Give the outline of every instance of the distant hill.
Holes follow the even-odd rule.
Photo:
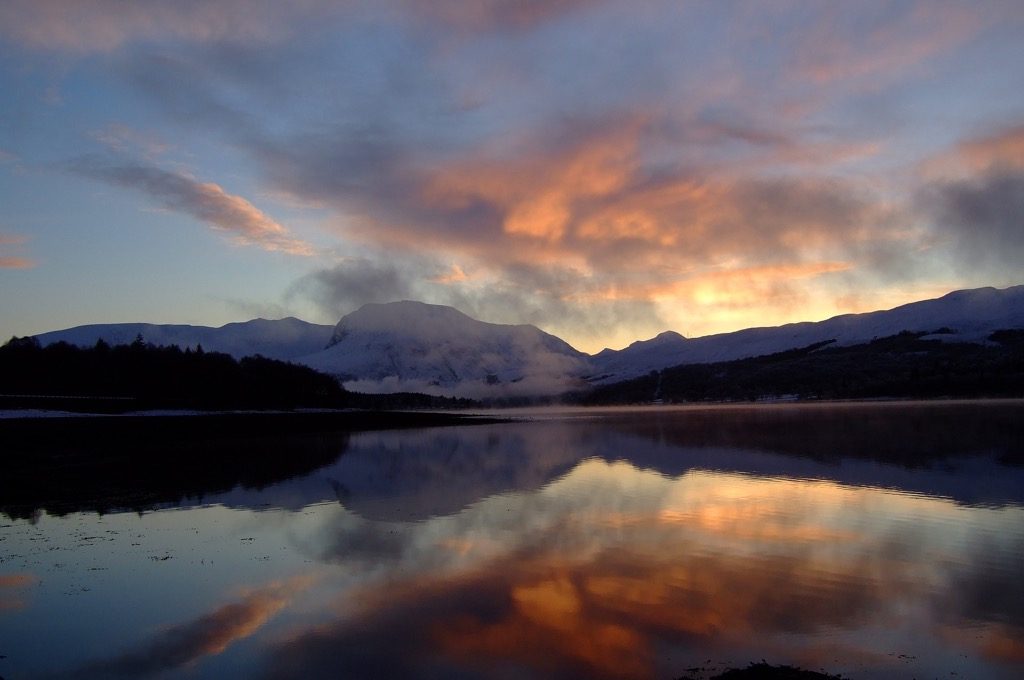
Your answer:
[[[100,339],[112,346],[132,343],[140,334],[145,342],[161,346],[175,345],[183,349],[202,345],[204,350],[229,354],[236,359],[257,354],[278,360],[290,360],[324,349],[331,337],[334,327],[306,322],[292,317],[278,320],[255,319],[250,321],[230,323],[220,327],[140,323],[102,324],[85,325],[34,336],[43,347],[62,341],[81,347],[91,347]]]
[[[992,332],[986,344],[936,339],[956,334],[929,335],[907,331],[861,344],[837,346],[828,341],[777,353],[722,362],[683,364],[620,382],[599,386],[571,397],[579,403],[593,405],[649,403],[687,403],[707,401],[746,401],[768,399],[861,399],[865,398],[1024,397],[1024,330]]]
[[[663,333],[649,340],[636,342],[621,350],[604,350],[592,357],[593,372],[589,380],[594,384],[608,384],[645,375],[652,371],[683,364],[703,364],[771,354],[833,340],[835,346],[847,346],[869,342],[874,339],[892,336],[904,331],[929,333],[940,330],[946,331],[933,337],[944,341],[982,343],[992,332],[1002,329],[1024,328],[1024,285],[1006,289],[984,288],[952,292],[940,298],[907,304],[890,310],[837,316],[821,322],[802,322],[773,327],[756,328],[689,339],[673,332]]]

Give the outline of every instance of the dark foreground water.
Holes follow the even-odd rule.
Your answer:
[[[210,476],[161,474],[147,493],[132,493],[132,475],[53,474],[55,488],[21,483],[0,500],[0,672],[6,680],[41,677],[352,678],[698,678],[763,659],[862,678],[1019,678],[1024,665],[1024,404],[991,404],[782,406],[536,413],[529,422],[186,444],[231,452],[242,468]],[[140,444],[133,456],[168,456],[167,448]],[[246,447],[260,448],[258,470],[244,469]]]

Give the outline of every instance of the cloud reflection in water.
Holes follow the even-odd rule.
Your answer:
[[[667,677],[714,655],[739,665],[764,657],[818,668],[840,657],[863,677],[892,672],[897,653],[931,654],[939,665],[952,658],[944,646],[950,637],[928,622],[945,619],[951,632],[969,623],[992,623],[981,654],[995,661],[1013,661],[1012,635],[1024,633],[1024,615],[993,606],[967,585],[989,582],[1024,552],[1020,508],[964,509],[944,500],[818,481],[776,479],[694,470],[673,478],[625,463],[589,459],[563,477],[533,493],[494,495],[456,514],[409,524],[374,523],[351,515],[325,530],[323,559],[346,567],[361,566],[368,578],[341,596],[340,618],[313,631],[299,630],[268,653],[268,677],[335,677],[340,671],[352,677],[547,677],[630,678]],[[1002,558],[988,563],[976,553],[981,546]],[[978,646],[957,644],[961,652]]]

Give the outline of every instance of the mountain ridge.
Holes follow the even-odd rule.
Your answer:
[[[329,340],[333,326],[310,323],[290,316],[277,320],[258,318],[241,322],[231,322],[218,327],[182,324],[157,324],[141,322],[106,324],[88,324],[40,334],[33,336],[44,346],[61,341],[78,346],[91,346],[101,339],[109,345],[129,344],[141,335],[146,342],[159,345],[177,345],[182,348],[202,345],[205,350],[226,353],[238,359],[248,355],[260,354],[273,359],[290,360],[323,348]]]
[[[477,320],[452,307],[409,300],[367,304],[341,318],[334,326],[310,323],[291,317],[278,320],[255,319],[216,327],[157,324],[92,324],[34,336],[44,345],[63,340],[76,345],[91,345],[101,338],[110,344],[130,343],[139,334],[153,344],[203,345],[208,351],[222,351],[237,357],[257,353],[310,366],[340,378],[349,388],[367,392],[420,391],[441,396],[466,396],[481,398],[552,395],[589,384],[606,385],[682,364],[711,363],[771,354],[826,341],[842,347],[906,331],[930,333],[943,330],[936,338],[949,341],[982,342],[996,329],[1024,328],[1024,284],[1001,289],[990,287],[956,290],[937,298],[908,303],[890,309],[838,315],[822,321],[808,321],[687,338],[670,329],[619,350],[605,349],[590,356],[561,339],[529,324],[496,324]]]

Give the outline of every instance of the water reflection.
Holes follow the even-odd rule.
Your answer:
[[[145,643],[114,657],[93,662],[71,671],[66,675],[76,678],[137,678],[150,677],[184,668],[197,663],[205,657],[221,654],[232,644],[253,635],[274,616],[290,603],[292,595],[310,586],[309,579],[294,578],[286,582],[277,582],[246,593],[236,601],[224,605],[189,622],[171,627],[159,633]]]
[[[1013,678],[1024,672],[1024,519],[1020,403],[989,406],[951,405],[659,411],[431,430],[354,433],[328,465],[263,488],[244,484],[182,503],[182,510],[100,517],[83,513],[0,526],[0,639],[17,652],[0,649],[0,675],[7,677],[141,677],[674,678],[696,665],[710,672],[760,659],[840,672],[855,678],[932,677]],[[38,636],[65,641],[60,650],[32,649]]]
[[[389,565],[388,575],[344,594],[349,611],[332,624],[295,637],[271,653],[269,677],[292,677],[300,667],[308,677],[334,677],[342,668],[356,676],[452,677],[458,671],[470,676],[671,677],[687,664],[710,657],[738,664],[767,656],[811,667],[834,666],[836,659],[861,677],[891,674],[900,654],[916,657],[915,669],[948,670],[967,667],[964,658],[946,646],[959,632],[984,641],[969,677],[995,672],[976,663],[1013,659],[1024,631],[1017,572],[1024,549],[1020,509],[966,510],[944,501],[818,482],[757,479],[739,475],[694,472],[673,479],[625,464],[590,460],[550,486],[530,495],[492,498],[455,516],[392,535],[388,545],[363,540],[369,528],[361,521],[341,522],[326,532],[323,558],[342,564]],[[989,588],[1014,602],[986,597]]]

